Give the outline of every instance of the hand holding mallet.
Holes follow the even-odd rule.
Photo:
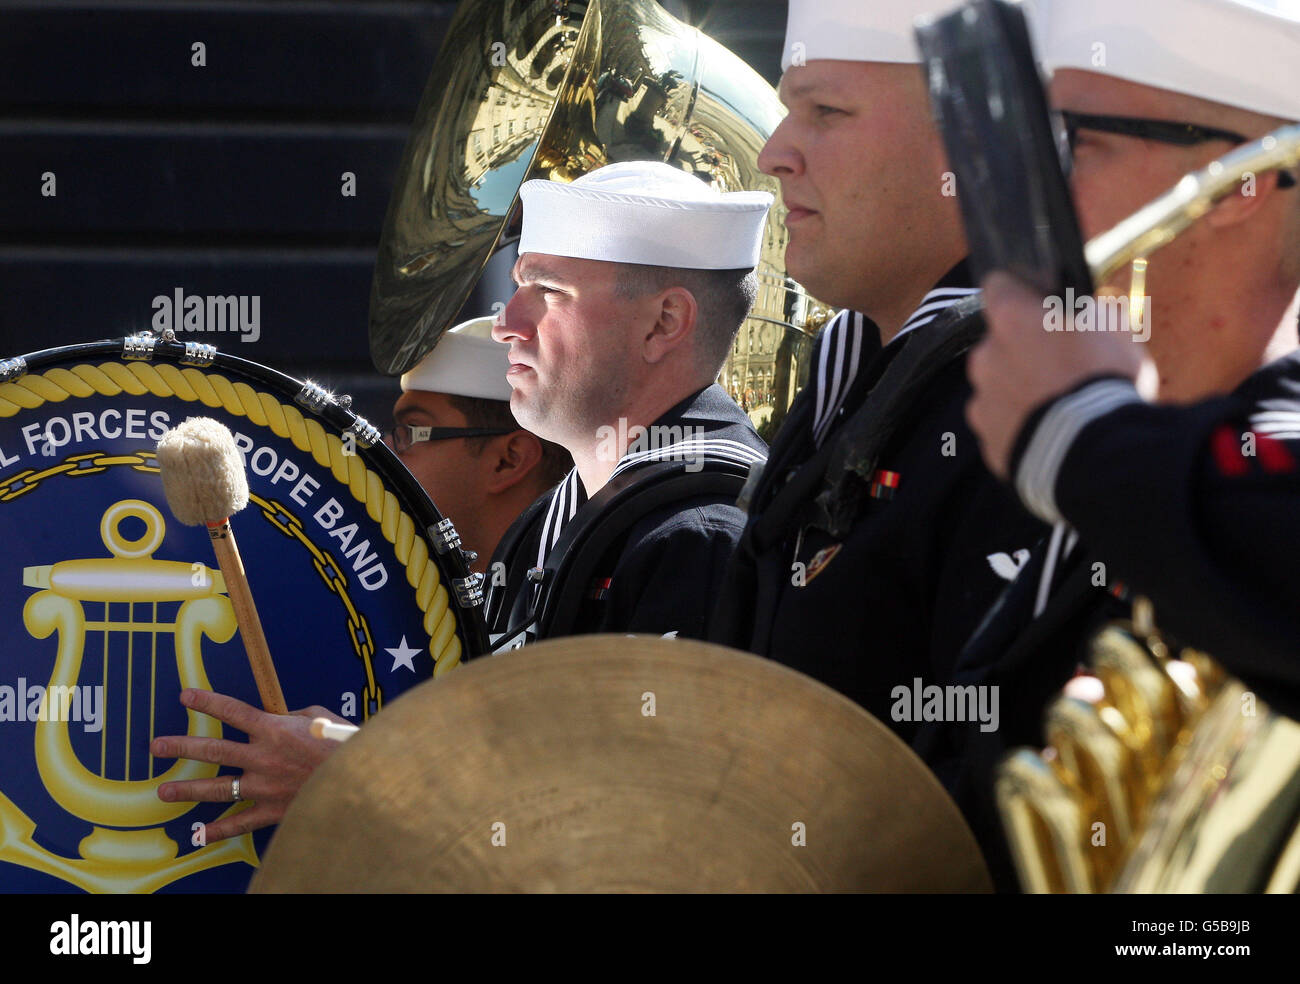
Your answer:
[[[157,444],[157,459],[168,505],[176,519],[186,525],[207,526],[265,711],[275,714],[287,714],[287,708],[228,517],[247,506],[249,495],[244,465],[229,428],[212,418],[193,417],[168,432]]]

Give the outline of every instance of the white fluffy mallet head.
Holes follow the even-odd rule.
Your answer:
[[[166,498],[171,511],[180,523],[191,526],[219,524],[246,506],[250,496],[243,462],[231,432],[225,425],[211,418],[192,417],[166,433],[157,445],[157,458]]]

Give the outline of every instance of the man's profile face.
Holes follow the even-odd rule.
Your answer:
[[[493,331],[493,339],[510,344],[508,380],[512,388],[511,409],[520,425],[543,437],[563,445],[594,438],[597,427],[610,421],[622,405],[638,361],[637,339],[645,322],[646,301],[617,297],[617,264],[528,252],[520,257],[512,274],[518,287]]]
[[[1188,173],[1198,170],[1233,149],[1233,143],[1218,140],[1184,146],[1082,128],[1077,129],[1071,184],[1082,235],[1086,241],[1106,231],[1173,187]],[[1250,134],[1251,124],[1230,108],[1185,95],[1082,70],[1060,69],[1054,75],[1050,89],[1053,108],[1091,115],[1130,117],[1200,125]],[[1184,320],[1182,306],[1196,284],[1186,273],[1194,259],[1202,262],[1224,249],[1211,225],[1199,222],[1151,257],[1144,292],[1152,300],[1150,313],[1158,357],[1170,355],[1174,344],[1163,344],[1189,327],[1178,323]],[[1105,287],[1123,294],[1129,290],[1131,275],[1127,268],[1116,273]]]
[[[786,264],[790,274],[816,296],[835,305],[865,304],[851,292],[887,289],[901,276],[909,276],[912,260],[905,248],[908,238],[922,238],[927,229],[918,225],[915,203],[941,199],[944,168],[941,145],[930,118],[924,79],[919,66],[817,59],[790,69],[782,77],[779,94],[789,111],[759,154],[759,167],[779,180],[788,214]]]
[[[1185,174],[1228,152],[1232,145],[1223,141],[1190,146],[1180,146],[1124,135],[1079,128],[1075,142],[1072,186],[1083,237],[1086,241],[1106,231],[1175,185]],[[1051,82],[1051,100],[1055,109],[1093,115],[1118,116],[1214,125],[1215,119],[1198,118],[1198,100],[1092,72],[1060,68]]]
[[[399,456],[442,513],[457,522],[457,517],[478,508],[484,493],[477,483],[478,470],[482,465],[481,457],[472,453],[465,438],[452,438],[444,440],[417,442]],[[468,427],[466,416],[455,408],[447,394],[410,389],[399,397],[393,408],[394,423],[401,425],[439,427]]]

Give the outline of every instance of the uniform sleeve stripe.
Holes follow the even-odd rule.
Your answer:
[[[1019,466],[1015,481],[1017,491],[1026,507],[1038,517],[1050,523],[1063,521],[1055,500],[1055,489],[1059,472],[1071,446],[1080,431],[1091,422],[1121,406],[1142,401],[1130,381],[1114,379],[1101,380],[1058,400],[1042,418],[1029,443]]]
[[[1300,414],[1292,415],[1271,415],[1267,418],[1261,415],[1250,418],[1250,429],[1266,432],[1287,429],[1294,429],[1300,426]]]
[[[1300,410],[1276,410],[1272,411],[1262,411],[1251,416],[1251,420],[1263,422],[1281,420],[1300,420]]]

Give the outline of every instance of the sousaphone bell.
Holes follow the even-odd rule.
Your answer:
[[[607,163],[640,160],[667,161],[723,190],[768,190],[779,199],[777,181],[759,172],[756,156],[784,113],[773,89],[737,56],[648,0],[592,0],[588,2],[466,0],[456,10],[419,106],[389,206],[372,284],[369,348],[379,371],[399,375],[423,357],[456,319],[482,277],[485,283],[463,317],[485,314],[509,298],[508,266],[483,277],[494,255],[517,240],[520,221],[518,190],[524,181],[537,178],[567,182]],[[807,371],[812,336],[829,314],[785,274],[785,208],[772,208],[758,271],[759,296],[720,378],[732,396],[752,410],[771,403],[770,427],[777,427]]]

